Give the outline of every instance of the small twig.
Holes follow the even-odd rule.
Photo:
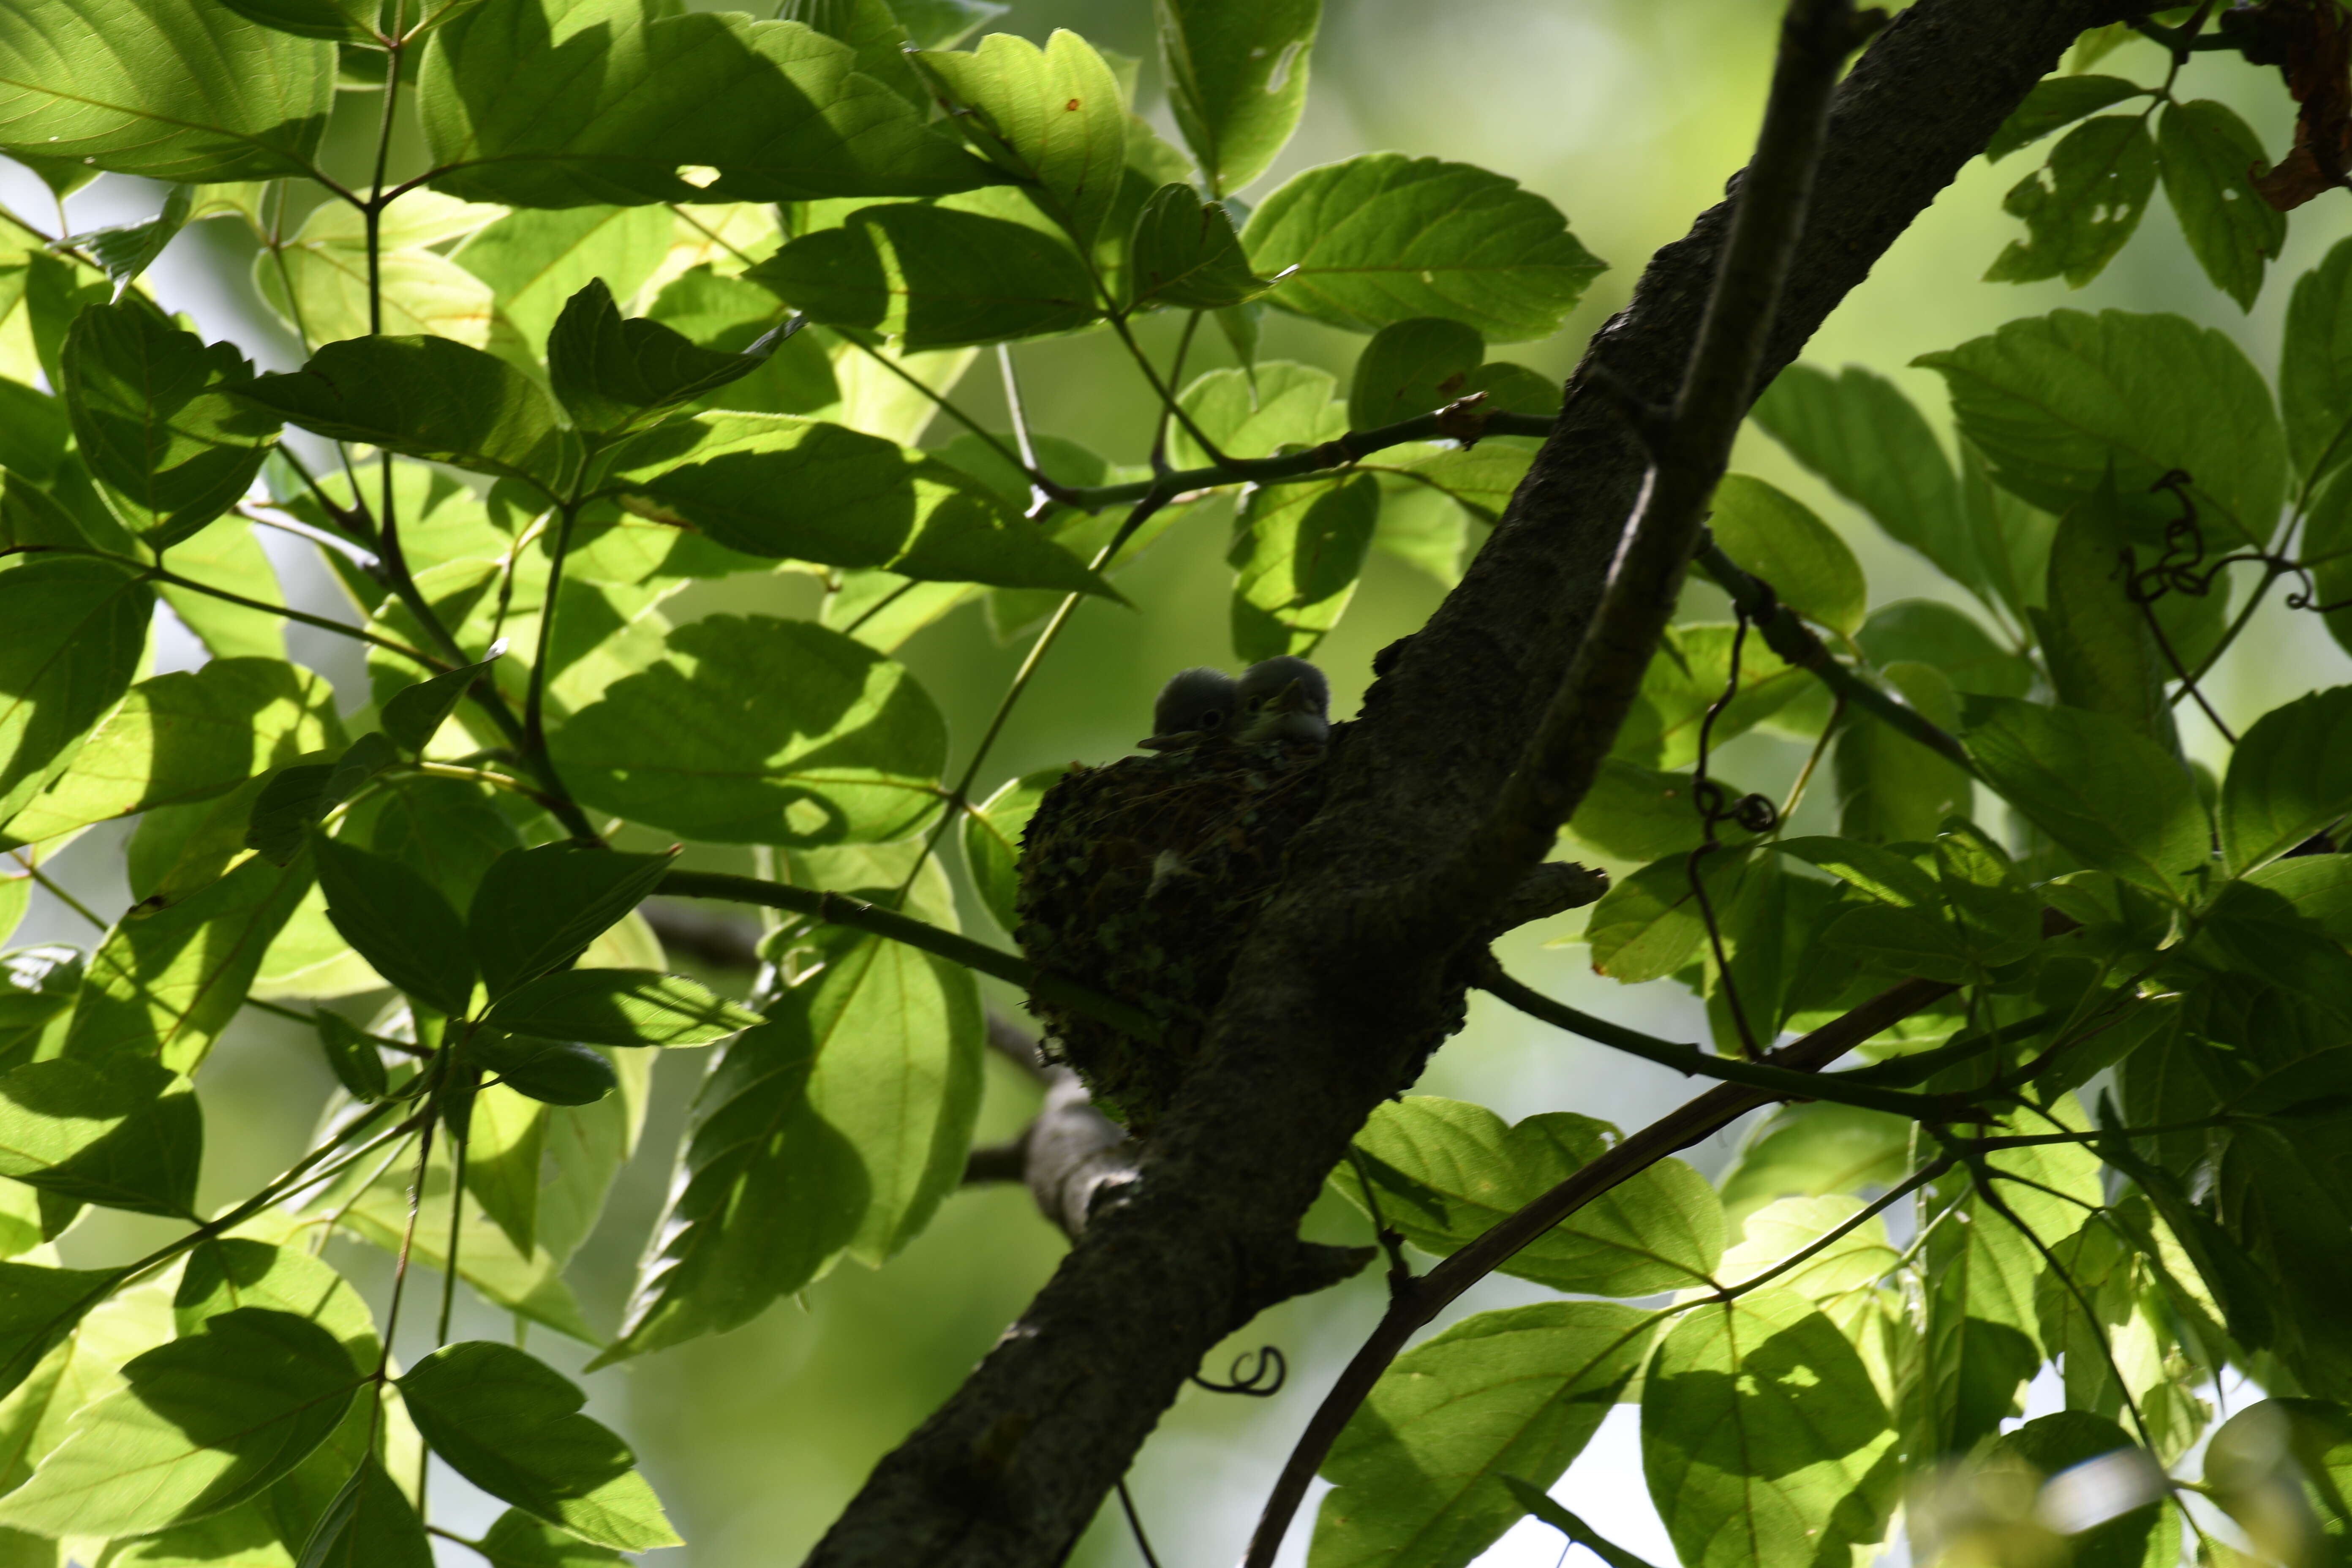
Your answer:
[[[21,852],[12,851],[12,857],[21,864],[37,885],[64,904],[100,931],[110,930],[110,922],[104,920],[45,873]]]
[[[1359,1182],[1378,1241],[1389,1259],[1388,1283],[1392,1302],[1409,1291],[1415,1277],[1402,1251],[1403,1235],[1385,1220],[1366,1161],[1351,1143],[1347,1156]]]
[[[1148,1568],[1161,1568],[1151,1548],[1124,1477],[1117,1482],[1117,1491],[1131,1531]]]

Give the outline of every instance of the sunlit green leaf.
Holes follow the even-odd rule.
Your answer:
[[[977,807],[964,824],[963,839],[968,868],[982,901],[1007,933],[1016,933],[1020,923],[1016,909],[1017,872],[1023,836],[1027,823],[1046,791],[1068,771],[1066,767],[1039,771],[1008,782]]]
[[[166,582],[156,584],[159,595],[215,658],[287,658],[286,617],[268,608],[285,603],[276,571],[256,535],[254,525],[236,518],[224,518],[174,545],[170,552],[170,570],[178,576],[257,602],[258,605],[233,603],[213,593]]]
[[[22,1386],[55,1345],[124,1278],[122,1269],[74,1270],[16,1262],[0,1262],[0,1394],[11,1394]]]
[[[2158,143],[2165,188],[2191,250],[2213,284],[2250,310],[2263,280],[2267,263],[2277,257],[2286,234],[2286,216],[2265,201],[2252,184],[2251,171],[2266,160],[2259,139],[2233,110],[2217,100],[2199,100],[2166,105],[2158,121]]]
[[[680,1544],[647,1483],[635,1472],[635,1457],[616,1435],[579,1412],[585,1398],[572,1384],[531,1356],[509,1346],[475,1340],[435,1351],[398,1381],[412,1416],[432,1448],[463,1476],[491,1495],[590,1540],[631,1552]]]
[[[2210,860],[2208,822],[2185,766],[2125,722],[2107,714],[1980,697],[1970,705],[1977,721],[1965,739],[1986,780],[2018,809],[2083,861],[2168,896],[2174,896],[2182,879]]]
[[[1370,1169],[1381,1214],[1417,1247],[1440,1255],[1450,1253],[1601,1154],[1615,1139],[1606,1122],[1567,1112],[1544,1113],[1508,1126],[1484,1107],[1427,1096],[1410,1096],[1377,1109],[1354,1144]],[[1662,1161],[1582,1208],[1501,1266],[1502,1270],[1564,1290],[1633,1296],[1704,1283],[1721,1255],[1723,1238],[1719,1206],[1706,1181],[1681,1161]],[[1355,1172],[1344,1163],[1331,1179],[1331,1189],[1360,1208],[1365,1203]]]
[[[474,953],[490,997],[495,1001],[524,983],[569,966],[602,931],[625,917],[650,890],[671,864],[671,856],[625,854],[559,843],[506,854],[488,865],[467,913]],[[509,1022],[501,1026],[521,1033],[541,1033]]]
[[[1214,192],[1227,195],[1248,185],[1265,171],[1294,131],[1303,109],[1308,79],[1308,56],[1320,19],[1321,0],[1276,0],[1273,3],[1237,6],[1207,0],[1156,0],[1159,49],[1172,114]]]
[[[1702,1305],[1676,1323],[1661,1345],[1643,1385],[1643,1455],[1652,1499],[1686,1568],[1802,1568],[1880,1537],[1891,1510],[1897,1476],[1895,1429],[1858,1354],[1832,1321],[1794,1291],[1769,1287],[1723,1305]]]
[[[1780,603],[1820,624],[1850,636],[1859,630],[1867,613],[1867,587],[1861,566],[1841,538],[1800,501],[1769,484],[1744,474],[1729,474],[1717,484],[1709,526],[1717,542],[1736,563],[1770,584]]]
[[[617,300],[629,300],[653,276],[669,253],[676,219],[667,207],[595,205],[553,210],[520,208],[480,229],[451,253],[450,259],[491,287],[497,297],[497,311],[511,325],[530,355],[538,357],[564,304],[593,279],[602,278]]]
[[[921,68],[940,84],[945,100],[957,110],[957,128],[989,159],[1038,190],[1039,200],[1080,247],[1091,246],[1118,189],[1126,161],[1126,113],[1116,77],[1090,44],[1068,29],[1055,28],[1044,48],[1012,34],[989,34],[972,53],[932,52],[920,57]]]
[[[78,316],[63,345],[64,398],[79,449],[127,523],[149,546],[160,550],[187,537],[229,508],[248,489],[277,435],[277,419],[230,395],[249,384],[253,369],[230,343],[210,344],[171,325],[142,301],[95,307]]]
[[[1909,1160],[1910,1123],[1890,1114],[1825,1101],[1785,1106],[1758,1124],[1722,1181],[1721,1195],[1727,1217],[1736,1226],[1762,1206],[1780,1198],[1858,1193],[1871,1186],[1890,1186],[1899,1180]]]
[[[186,1219],[191,1215],[204,1140],[201,1115],[188,1079],[149,1062],[120,1058],[95,1064],[71,1058],[32,1062],[0,1074],[0,1173],[73,1201]]]
[[[1345,406],[1336,401],[1337,382],[1327,370],[1286,361],[1259,363],[1253,373],[1229,368],[1207,372],[1183,389],[1179,401],[1193,425],[1227,457],[1246,458],[1271,456],[1283,449],[1315,444],[1343,434],[1348,425]],[[1211,458],[1181,423],[1171,431],[1171,458],[1181,468],[1206,465]]]
[[[1155,189],[1138,216],[1127,262],[1128,291],[1131,307],[1166,306],[1213,310],[1236,305],[1263,294],[1269,284],[1253,273],[1228,212],[1220,203],[1203,203],[1191,184],[1171,184]]]
[[[1648,1316],[1609,1302],[1554,1302],[1479,1314],[1412,1349],[1391,1364],[1331,1449],[1322,1471],[1337,1487],[1321,1503],[1307,1559],[1313,1568],[1350,1568],[1359,1564],[1459,1568],[1493,1543],[1524,1511],[1500,1477],[1513,1475],[1543,1488],[1553,1483],[1585,1447],[1647,1352],[1653,1332]]]
[[[432,247],[478,230],[501,216],[498,206],[465,203],[430,191],[409,192],[383,212],[373,244],[362,213],[347,204],[332,201],[315,209],[286,243],[257,254],[252,277],[261,296],[311,348],[381,331],[398,336],[438,335],[482,349],[490,342],[493,291],[481,279]]]
[[[1236,573],[1231,608],[1233,647],[1245,664],[1286,654],[1302,656],[1311,653],[1347,609],[1371,542],[1380,505],[1379,484],[1369,475],[1358,474],[1336,479],[1250,489],[1244,497],[1227,561]]]
[[[1348,396],[1348,423],[1351,429],[1368,430],[1434,411],[1470,391],[1469,378],[1483,361],[1485,345],[1475,329],[1454,320],[1440,317],[1406,320],[1377,331],[1358,358]]]
[[[0,1501],[0,1522],[44,1533],[137,1534],[230,1507],[255,1495],[293,1468],[334,1430],[362,1380],[347,1352],[328,1331],[297,1315],[250,1306],[208,1319],[202,1332],[146,1352],[122,1368],[128,1386],[81,1410],[63,1443],[41,1463],[32,1480]]]
[[[228,181],[307,174],[323,132],[334,91],[335,52],[331,46],[265,28],[205,0],[24,0],[0,12],[0,152],[56,161],[86,160],[96,168],[172,181]],[[109,46],[93,51],[87,41],[100,36]]]
[[[775,341],[764,338],[746,353],[721,353],[698,348],[658,321],[624,318],[604,281],[595,279],[571,299],[558,320],[547,343],[551,387],[581,428],[608,439],[653,421],[666,411],[692,401],[756,370]]]

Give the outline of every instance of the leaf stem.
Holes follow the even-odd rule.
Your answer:
[[[737,874],[676,870],[667,873],[654,891],[662,896],[720,900],[791,911],[905,943],[1013,984],[1147,1041],[1157,1041],[1162,1034],[1158,1021],[1139,1009],[1035,967],[1024,958],[852,896]]]
[[[79,915],[100,931],[110,931],[110,922],[101,918],[59,884],[42,871],[20,852],[12,851],[12,857],[26,868],[27,873],[37,885]]]

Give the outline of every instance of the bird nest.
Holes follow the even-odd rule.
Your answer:
[[[1037,967],[1135,1005],[1160,1021],[1164,1038],[1148,1043],[1054,1002],[1032,995],[1031,1009],[1046,1026],[1048,1053],[1071,1066],[1087,1084],[1097,1105],[1139,1135],[1149,1132],[1188,1074],[1235,958],[1279,880],[1288,843],[1322,805],[1324,747],[1292,741],[1252,745],[1217,738],[1181,751],[1129,758],[1100,767],[1076,766],[1047,793],[1024,831],[1018,900],[1018,941]]]

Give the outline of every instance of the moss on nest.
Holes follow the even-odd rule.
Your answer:
[[[1185,751],[1124,759],[1103,767],[1078,766],[1048,791],[1023,833],[1017,940],[1037,966],[1135,1005],[1161,1021],[1166,1037],[1151,1045],[1033,995],[1031,1008],[1046,1025],[1048,1051],[1078,1071],[1100,1108],[1140,1135],[1149,1132],[1181,1085],[1241,947],[1278,881],[1288,843],[1322,804],[1324,747],[1295,742],[1252,746],[1214,739]]]

